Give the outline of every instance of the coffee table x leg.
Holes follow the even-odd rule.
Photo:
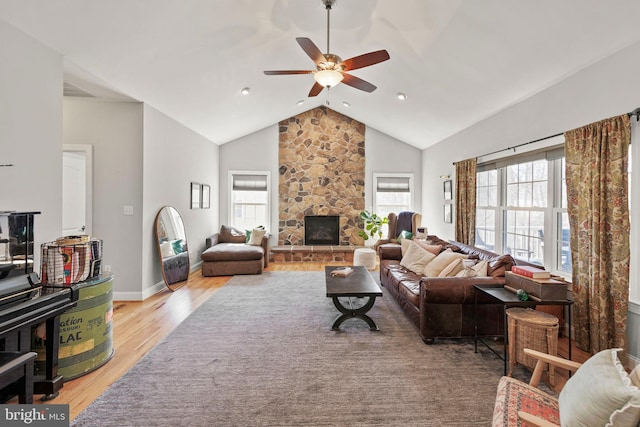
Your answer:
[[[332,326],[332,330],[339,330],[342,323],[351,318],[358,318],[366,322],[370,328],[370,330],[377,331],[379,330],[373,319],[366,314],[374,305],[376,296],[364,297],[361,298],[368,298],[368,301],[362,306],[353,308],[352,297],[348,297],[349,301],[349,307],[343,305],[339,298],[334,296],[332,299],[335,306],[342,314],[336,318]]]

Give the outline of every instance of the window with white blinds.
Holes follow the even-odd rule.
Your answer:
[[[270,184],[270,172],[229,171],[229,178],[230,187],[229,196],[230,199],[229,204],[230,208],[229,219],[230,225],[241,230],[248,230],[261,225],[268,229],[270,224],[269,219],[270,206],[269,205],[270,196],[269,192]]]
[[[397,174],[377,173],[373,175],[373,181],[374,189],[373,212],[382,217],[386,216],[390,213],[398,213],[404,211],[413,211],[413,185],[414,179],[413,174]],[[382,231],[386,234],[386,229]]]

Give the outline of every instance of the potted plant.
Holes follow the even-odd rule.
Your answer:
[[[382,237],[383,233],[381,228],[386,224],[388,224],[388,217],[381,217],[374,213],[370,213],[367,209],[360,212],[360,217],[362,220],[364,225],[364,229],[358,231],[358,236],[362,237],[366,242],[370,237],[374,239],[374,241]]]

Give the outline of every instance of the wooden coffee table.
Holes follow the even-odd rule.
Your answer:
[[[332,298],[334,304],[341,314],[336,318],[332,326],[332,330],[339,330],[342,323],[348,319],[353,318],[358,318],[366,322],[373,331],[379,330],[373,319],[366,314],[374,305],[376,297],[382,297],[383,295],[380,287],[373,279],[365,266],[352,266],[353,273],[346,277],[330,275],[333,270],[345,268],[336,266],[325,266],[326,287],[327,291],[326,296]],[[361,304],[359,303],[367,297],[367,301]],[[347,305],[342,303],[346,301]]]

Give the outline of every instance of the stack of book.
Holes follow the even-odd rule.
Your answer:
[[[550,272],[539,268],[527,266],[513,266],[510,272],[506,272],[505,277],[505,288],[516,290],[521,289],[525,290],[528,294],[543,300],[566,300],[568,289],[566,282],[552,278]]]

